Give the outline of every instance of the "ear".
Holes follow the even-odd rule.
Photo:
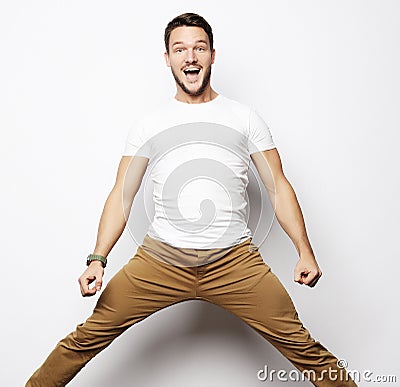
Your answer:
[[[211,63],[214,64],[215,58],[215,49],[213,49],[211,55]]]
[[[169,67],[171,67],[169,56],[167,52],[166,53],[165,51],[164,56],[166,63],[166,65]]]

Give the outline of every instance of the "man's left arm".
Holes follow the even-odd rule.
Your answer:
[[[305,284],[311,287],[315,286],[322,274],[315,257],[307,235],[303,215],[294,190],[284,174],[280,157],[276,148],[273,149],[257,152],[250,155],[267,190],[278,221],[293,243],[299,255],[299,259],[296,265],[294,273],[294,280],[300,284]]]

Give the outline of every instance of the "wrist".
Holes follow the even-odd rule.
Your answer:
[[[314,254],[312,250],[304,250],[299,253],[299,259],[301,260],[312,261],[316,262],[316,259]]]
[[[299,255],[313,255],[313,250],[309,241],[307,237],[303,237],[295,242],[295,247]]]
[[[88,266],[96,266],[103,267],[104,269],[103,263],[101,261],[93,260],[94,261],[90,261],[87,265]]]

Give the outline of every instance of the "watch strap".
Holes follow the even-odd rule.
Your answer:
[[[105,268],[107,264],[107,260],[104,256],[100,255],[93,254],[89,254],[87,258],[87,262],[86,262],[88,266],[93,261],[101,261],[103,266],[103,268]]]

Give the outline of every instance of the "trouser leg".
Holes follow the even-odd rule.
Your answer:
[[[347,375],[346,371],[337,366],[337,358],[318,341],[314,340],[299,318],[294,305],[289,295],[279,280],[263,260],[257,248],[250,244],[231,251],[229,255],[219,262],[218,261],[204,267],[204,273],[199,283],[199,294],[211,302],[232,312],[254,329],[280,351],[295,367],[309,375],[313,384],[317,386],[357,386]],[[341,376],[343,380],[335,379]]]
[[[34,373],[27,383],[26,387],[44,387],[65,386],[79,371],[86,363],[107,346],[126,329],[157,311],[165,307],[189,298],[193,295],[193,270],[189,268],[179,268],[156,261],[150,257],[139,247],[135,255],[110,281],[102,293],[92,314],[83,324],[78,325],[76,329],[59,342],[40,368]]]

